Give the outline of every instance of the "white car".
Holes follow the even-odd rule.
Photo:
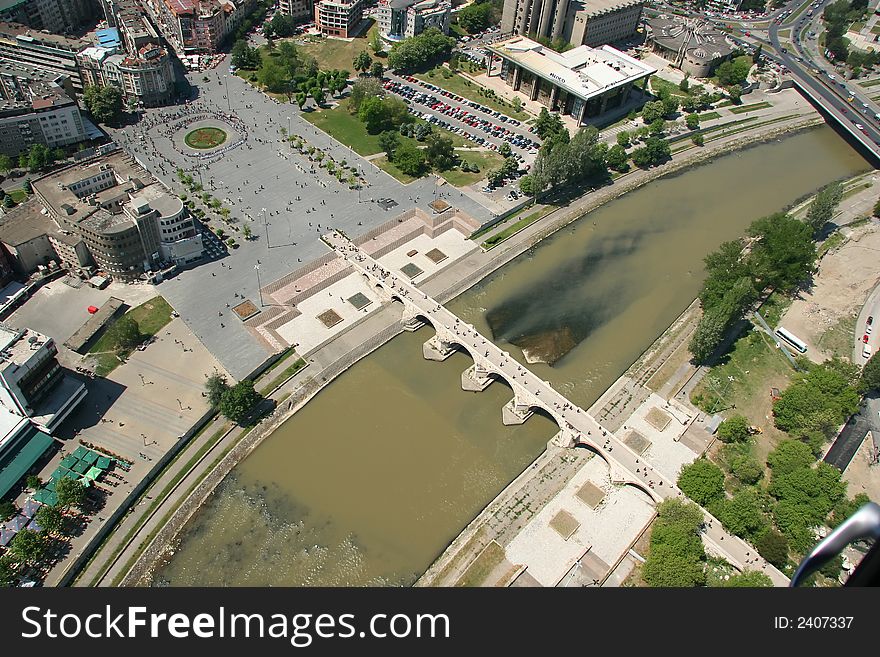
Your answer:
[[[863,350],[862,354],[864,358],[869,359],[871,358],[872,352],[872,347],[868,344],[863,345]]]

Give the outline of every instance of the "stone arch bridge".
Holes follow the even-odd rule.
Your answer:
[[[482,392],[496,379],[504,380],[513,392],[513,398],[502,408],[502,422],[507,425],[524,423],[538,408],[553,419],[560,429],[551,442],[562,447],[584,446],[598,454],[607,464],[612,483],[633,486],[644,492],[656,503],[671,497],[684,496],[678,487],[588,414],[492,342],[409,281],[384,267],[339,232],[323,235],[324,242],[333,249],[386,300],[400,302],[404,308],[403,319],[408,330],[416,330],[425,324],[431,324],[436,334],[423,345],[423,356],[430,360],[443,361],[459,349],[468,353],[475,363],[462,373],[462,389]],[[706,512],[707,521],[704,539],[737,568],[762,569],[778,585],[786,585],[788,579],[772,566],[759,559],[754,548],[723,530],[721,523]]]

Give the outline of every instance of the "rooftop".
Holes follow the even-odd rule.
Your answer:
[[[89,45],[87,41],[79,39],[61,36],[46,31],[34,30],[22,24],[0,21],[0,37],[4,36],[17,39],[20,42],[36,41],[45,44],[57,46],[64,49],[76,52],[82,48]]]
[[[0,219],[0,241],[13,247],[24,244],[43,235],[50,235],[66,242],[74,238],[74,243],[79,242],[78,238],[64,235],[56,224],[47,214],[37,199],[32,197],[23,203],[6,211]]]
[[[31,359],[37,350],[52,338],[30,329],[16,329],[0,324],[0,356],[5,355],[5,361],[21,366]]]
[[[644,4],[644,0],[585,0],[576,3],[580,8],[579,10],[585,12],[589,15],[597,14],[616,11],[626,8]]]
[[[626,83],[634,81],[656,73],[656,69],[608,45],[593,49],[587,46],[580,46],[564,53],[558,53],[530,39],[523,37],[513,37],[489,47],[492,51],[512,61],[542,78],[549,79],[562,88],[585,99]]]
[[[668,50],[680,52],[683,47],[692,59],[709,61],[728,55],[733,51],[733,47],[727,42],[726,35],[715,28],[711,23],[698,19],[688,19],[677,17],[669,18],[654,18],[647,21],[652,34],[653,41]]]

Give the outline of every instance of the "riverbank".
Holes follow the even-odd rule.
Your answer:
[[[640,185],[630,183],[625,190],[615,185],[597,191],[549,216],[491,253],[469,256],[433,279],[426,288],[434,296],[445,301],[459,294],[548,235],[592,209]],[[279,392],[275,398],[279,399],[302,388],[325,385],[332,379],[333,365],[359,345],[364,339],[394,325],[397,320],[391,312],[381,311],[371,323],[343,336],[331,347],[313,355],[308,373],[300,376],[287,388]],[[681,158],[667,166],[644,172],[642,184],[668,174],[676,172],[710,158],[763,139],[773,138],[782,133],[777,130],[771,135],[739,135],[739,139],[703,152],[690,154],[697,157]],[[247,442],[258,441],[270,432],[269,427],[283,421],[291,413],[283,403],[278,410],[279,415],[266,422],[263,430],[255,430],[249,434]],[[235,459],[229,452],[218,467],[218,481],[241,458],[250,451],[243,448],[235,450]],[[806,127],[818,122],[814,117],[800,117],[800,122],[791,121],[788,125],[789,130]],[[186,518],[176,515],[169,524],[173,527],[181,528]],[[164,535],[153,542],[158,545],[164,542]],[[335,365],[341,371],[347,366]],[[208,493],[214,486],[208,486]],[[132,545],[139,545],[136,540]]]

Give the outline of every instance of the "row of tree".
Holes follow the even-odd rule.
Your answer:
[[[718,249],[704,258],[707,275],[700,297],[704,313],[688,346],[696,363],[705,363],[721,344],[733,325],[740,320],[744,312],[765,289],[774,289],[784,293],[793,291],[808,278],[816,259],[816,250],[811,226],[784,213],[777,213],[752,222],[747,232],[749,239],[724,242]]]
[[[105,86],[87,86],[83,93],[83,100],[89,112],[96,121],[105,124],[111,124],[118,120],[121,114],[123,106],[123,95],[121,89],[113,84],[109,84]]]
[[[846,62],[849,56],[849,41],[844,36],[850,24],[861,18],[867,6],[867,0],[839,0],[825,7],[822,18],[825,22],[825,47],[837,61]]]

